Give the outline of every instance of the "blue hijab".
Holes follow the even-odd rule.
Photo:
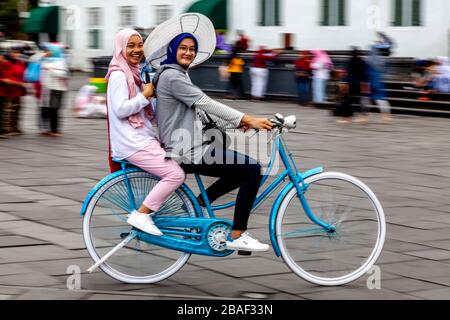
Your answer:
[[[172,39],[168,46],[167,53],[167,57],[163,62],[162,60],[161,65],[170,64],[178,64],[176,56],[177,52],[177,50],[180,44],[184,39],[189,38],[193,39],[195,44],[195,51],[197,54],[198,48],[198,44],[197,40],[193,34],[187,33],[182,33]]]

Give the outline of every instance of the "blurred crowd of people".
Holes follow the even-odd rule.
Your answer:
[[[334,102],[334,115],[338,117],[338,123],[368,122],[367,112],[372,104],[379,108],[383,122],[390,123],[392,119],[390,107],[387,97],[385,85],[386,66],[384,57],[390,56],[395,45],[392,39],[382,32],[377,32],[378,39],[371,44],[367,55],[357,48],[353,48],[349,59],[344,68],[337,68],[325,50],[318,49],[309,51],[302,50],[294,63],[294,76],[297,88],[299,104],[305,106]],[[21,116],[21,97],[29,93],[34,95],[39,109],[38,125],[42,136],[61,136],[60,113],[70,74],[68,48],[60,43],[44,43],[32,55],[22,48],[15,46],[0,50],[0,138],[22,134],[20,122]],[[226,54],[227,58],[219,70],[220,79],[227,82],[228,99],[245,99],[244,80],[246,65],[243,53],[248,51],[251,42],[248,36],[242,30],[238,30],[236,38],[231,45],[226,43],[224,33],[218,30],[217,35],[216,53]],[[450,93],[450,62],[448,57],[438,57],[434,59],[425,59],[417,60],[412,73],[413,79],[412,85],[403,89],[418,90],[423,93]],[[248,61],[251,100],[260,101],[265,99],[269,77],[269,70],[284,49],[271,49],[260,45]],[[92,111],[97,116],[105,117],[104,101],[96,101],[94,86],[82,88],[77,96],[75,103],[81,116],[92,116]],[[89,113],[80,107],[83,103],[95,106]]]
[[[223,33],[217,32],[217,39],[216,52],[229,55],[223,65],[219,67],[219,73],[221,80],[228,81],[228,90],[229,92],[228,99],[244,99],[244,86],[243,77],[245,65],[245,61],[240,54],[248,50],[250,44],[250,40],[242,30],[237,30],[238,39],[231,45],[226,44]],[[266,93],[269,74],[269,64],[284,50],[278,49],[271,50],[264,46],[260,46],[254,54],[252,58],[250,68],[251,90],[251,99],[255,101],[260,101],[264,99]]]
[[[356,113],[355,122],[364,123],[368,122],[367,114],[372,102],[379,108],[383,122],[388,123],[392,121],[390,106],[386,96],[385,80],[386,66],[384,57],[391,55],[394,45],[393,40],[382,32],[377,32],[378,39],[370,46],[369,54],[365,58],[357,47],[352,49],[350,59],[344,68],[339,69],[334,66],[333,62],[325,50],[318,49],[309,51],[300,51],[294,65],[299,104],[306,106],[311,105],[317,105],[331,102],[335,103],[334,114],[339,117],[338,123],[348,123],[353,121],[353,117]],[[220,78],[224,81],[228,81],[229,99],[244,99],[244,83],[243,78],[245,66],[245,61],[241,53],[248,49],[250,41],[243,31],[237,31],[237,38],[232,45],[226,44],[223,33],[217,32],[217,52],[228,54],[228,58],[223,65],[219,67]],[[266,94],[269,75],[269,68],[271,64],[283,51],[282,49],[270,49],[260,45],[258,50],[253,53],[249,68],[251,100],[263,100]]]
[[[405,89],[419,90],[428,93],[450,93],[450,62],[448,57],[441,56],[434,59],[418,59],[415,63],[412,75],[414,80],[412,88],[408,87]]]
[[[302,51],[299,57],[295,62],[295,74],[297,79],[299,103],[303,105],[326,103],[328,82],[331,82],[331,100],[335,104],[334,115],[340,118],[336,122],[343,123],[352,123],[354,114],[358,114],[354,121],[360,123],[368,123],[367,113],[372,102],[379,108],[383,123],[390,123],[392,119],[390,106],[387,100],[384,78],[386,67],[384,57],[391,55],[394,43],[386,34],[379,32],[377,40],[370,47],[369,54],[364,58],[361,50],[355,47],[351,49],[351,56],[344,69],[335,68],[328,54],[322,50]]]
[[[67,63],[66,47],[60,43],[44,43],[39,49],[30,56],[25,55],[20,46],[13,46],[5,50],[0,51],[0,138],[6,138],[13,135],[19,135],[23,133],[20,123],[22,107],[22,97],[32,92],[36,99],[39,110],[38,124],[42,135],[51,136],[61,136],[59,114],[65,93],[68,89],[69,70]]]

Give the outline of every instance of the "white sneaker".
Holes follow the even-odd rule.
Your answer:
[[[150,234],[157,236],[161,236],[163,234],[154,223],[152,218],[151,218],[150,214],[141,213],[135,210],[130,214],[130,215],[127,220],[127,223],[137,228],[138,229]]]
[[[230,241],[226,241],[226,243],[227,249],[234,250],[253,251],[260,252],[269,250],[269,245],[262,243],[255,239],[251,237],[249,233],[245,232],[238,238]]]

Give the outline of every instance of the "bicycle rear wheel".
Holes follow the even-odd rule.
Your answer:
[[[282,257],[291,270],[304,279],[315,284],[330,286],[342,285],[358,279],[370,269],[376,261],[383,247],[385,235],[385,220],[383,210],[374,193],[364,184],[356,178],[342,173],[328,172],[309,177],[305,181],[309,186],[305,194],[308,203],[316,217],[336,228],[335,232],[328,232],[323,228],[312,222],[305,213],[298,197],[296,187],[292,188],[287,194],[280,205],[276,222],[276,235]]]
[[[93,260],[97,262],[127,237],[135,229],[126,222],[128,215],[134,209],[130,201],[126,184],[125,175],[119,175],[98,189],[87,206],[83,224],[83,233],[86,247]],[[108,275],[120,281],[128,283],[154,283],[166,279],[182,268],[189,258],[190,254],[159,247],[134,238],[124,247],[120,249],[99,266]],[[195,210],[191,201],[184,191],[180,188],[174,192],[153,217],[155,222],[162,219],[172,219],[184,216],[196,216]],[[158,183],[159,179],[143,171],[134,171],[127,174],[134,196],[136,205],[139,206],[154,186]]]

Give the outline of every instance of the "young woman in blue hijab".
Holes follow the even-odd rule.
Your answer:
[[[243,154],[208,144],[203,133],[204,126],[212,120],[221,130],[238,128],[271,129],[272,125],[268,119],[249,116],[210,98],[199,88],[192,83],[187,72],[200,52],[198,40],[194,34],[186,33],[181,33],[171,39],[167,48],[166,56],[155,76],[154,80],[158,102],[156,114],[160,140],[166,152],[166,157],[174,159],[179,163],[186,173],[190,173],[220,178],[206,190],[209,200],[212,202],[233,190],[239,188],[236,201],[232,232],[226,241],[227,249],[249,251],[265,251],[269,249],[268,245],[260,242],[249,235],[246,230],[250,212],[258,191],[262,177],[260,164],[255,160]],[[204,204],[199,195],[200,204]]]

